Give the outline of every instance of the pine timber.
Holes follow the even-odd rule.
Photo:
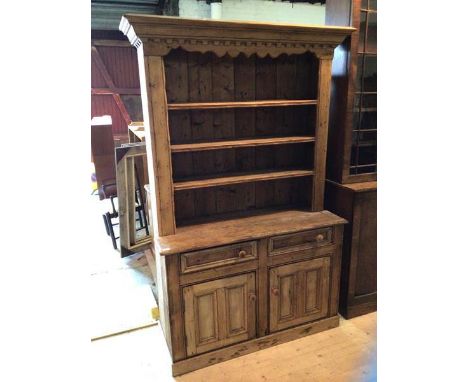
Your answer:
[[[337,326],[338,289],[341,266],[341,242],[345,219],[324,210],[323,203],[331,72],[331,61],[336,48],[355,28],[202,20],[132,14],[122,17],[120,29],[138,50],[148,157],[153,221],[157,222],[153,232],[162,328],[173,360],[173,374],[177,375],[284,342]]]

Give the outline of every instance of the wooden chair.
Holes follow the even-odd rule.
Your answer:
[[[115,165],[115,147],[112,130],[112,120],[110,116],[96,117],[92,119],[91,126],[91,141],[92,155],[95,167],[95,172],[99,198],[102,200],[109,199],[112,207],[112,212],[106,212],[103,216],[106,232],[111,238],[114,249],[117,249],[117,238],[115,235],[113,227],[119,224],[118,221],[114,224],[112,220],[118,218],[118,213],[115,207],[114,199],[117,198],[116,168]],[[135,200],[137,203],[136,207],[138,221],[141,229],[145,229],[147,234],[149,234],[147,221],[144,206],[142,202],[142,192],[140,188],[140,183],[138,180]]]

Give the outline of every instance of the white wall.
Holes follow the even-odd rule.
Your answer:
[[[211,11],[210,10],[210,5],[205,2],[207,1],[187,0],[179,0],[179,17],[196,18],[210,18]]]
[[[325,5],[302,3],[293,3],[277,0],[273,1],[267,0],[222,0],[222,19],[227,20],[239,20],[262,21],[281,22],[301,24],[310,24],[321,25],[325,24]],[[210,5],[206,1],[190,0],[179,0],[179,13],[180,17],[198,18],[210,18]]]

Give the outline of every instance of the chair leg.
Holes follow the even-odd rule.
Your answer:
[[[137,207],[137,212],[138,216],[137,220],[138,222],[140,227],[138,228],[142,228],[143,224],[143,222],[141,214],[141,210],[138,208]]]
[[[140,208],[142,211],[143,219],[143,223],[142,225],[142,220],[140,220],[140,226],[141,228],[145,228],[146,235],[150,236],[149,235],[149,232],[147,219],[146,215],[144,197],[142,193],[142,188],[140,183],[140,179],[138,175],[138,170],[136,165],[134,165],[136,178],[137,182],[137,188],[135,191]]]
[[[105,214],[102,215],[104,221],[106,232],[108,236],[110,236],[110,232],[107,219]]]
[[[106,214],[106,219],[108,223],[108,225],[110,229],[110,235],[114,249],[117,250],[117,246],[116,239],[114,232],[112,223],[111,219],[111,215],[108,211]]]
[[[110,197],[110,199],[112,207],[112,211],[111,216],[113,217],[117,217],[118,215],[118,213],[115,208],[114,199],[116,197]]]
[[[145,228],[146,234],[147,235],[149,235],[148,223],[147,221],[145,209],[142,210],[143,220],[143,227]]]

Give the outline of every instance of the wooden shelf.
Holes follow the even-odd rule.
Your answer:
[[[301,106],[313,105],[317,105],[317,100],[308,99],[302,100],[288,100],[285,99],[281,100],[274,100],[252,101],[243,101],[221,102],[208,102],[186,103],[176,103],[168,104],[168,110],[192,110],[213,109],[236,108],[244,108],[267,107]]]
[[[350,168],[352,169],[361,168],[372,167],[377,166],[377,163],[373,163],[373,164],[356,165],[351,165]]]
[[[377,107],[362,107],[361,109],[357,108],[354,110],[355,112],[360,110],[362,112],[377,112]]]
[[[368,140],[370,141],[359,141],[358,143],[354,144],[353,143],[353,147],[370,147],[377,146],[377,141],[373,140]]]
[[[371,128],[373,129],[353,129],[352,131],[357,133],[370,132],[377,132],[377,129],[375,128]]]
[[[306,143],[315,141],[315,138],[310,136],[291,136],[287,137],[263,138],[234,140],[196,143],[171,145],[171,151],[174,153],[185,152],[214,150],[235,148],[250,147],[273,145],[291,144],[300,143]]]
[[[302,177],[314,175],[314,171],[310,170],[283,170],[281,171],[272,171],[264,172],[246,173],[232,174],[228,176],[209,178],[199,178],[191,180],[175,181],[173,185],[175,191],[182,190],[212,187],[235,184],[260,181],[264,181],[287,178]]]

